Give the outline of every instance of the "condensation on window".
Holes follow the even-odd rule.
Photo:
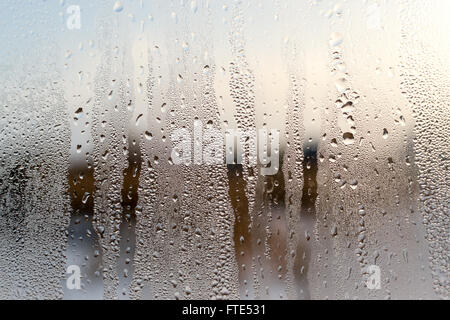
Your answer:
[[[449,247],[450,55],[448,1],[306,1],[112,1],[63,0],[51,2],[3,1],[0,5],[0,72],[0,299],[449,299]]]

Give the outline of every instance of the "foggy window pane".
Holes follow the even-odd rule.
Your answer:
[[[0,263],[0,299],[449,299],[449,230],[450,74],[449,1],[425,1],[205,1],[1,1],[0,5]]]

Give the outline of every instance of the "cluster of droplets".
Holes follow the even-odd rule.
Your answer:
[[[70,132],[62,87],[59,81],[60,76],[52,62],[55,57],[50,51],[36,57],[38,64],[17,56],[19,63],[8,72],[3,73],[0,95],[2,100],[0,124],[0,230],[1,234],[0,295],[1,299],[61,299],[63,294],[60,282],[64,275],[65,247],[67,237],[65,231],[68,221],[67,179]]]
[[[448,262],[449,217],[450,210],[448,201],[450,192],[448,172],[449,172],[449,134],[450,123],[448,102],[450,98],[450,88],[448,78],[448,66],[437,56],[435,51],[420,42],[417,38],[412,36],[410,28],[414,28],[414,32],[419,32],[416,25],[410,27],[410,21],[416,21],[419,13],[423,14],[436,9],[427,4],[415,1],[413,7],[408,3],[401,3],[404,8],[402,15],[402,52],[401,61],[403,70],[401,88],[414,114],[415,126],[415,137],[414,141],[415,161],[419,171],[418,181],[420,188],[420,209],[423,215],[423,222],[427,231],[427,238],[430,252],[429,259],[434,290],[441,298],[448,299],[450,290]],[[429,25],[431,21],[427,21],[419,30],[435,30]]]

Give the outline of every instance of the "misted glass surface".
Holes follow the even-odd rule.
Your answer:
[[[148,0],[105,0],[5,1],[0,2],[0,292],[1,299],[449,299],[450,109],[450,1],[321,0],[293,1]]]

